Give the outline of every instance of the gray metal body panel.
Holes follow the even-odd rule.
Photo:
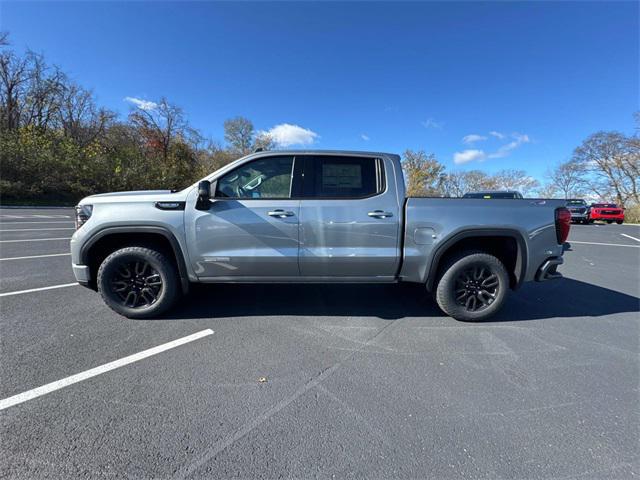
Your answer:
[[[106,228],[158,227],[174,238],[185,260],[186,274],[190,281],[213,282],[383,282],[404,281],[426,283],[440,250],[465,234],[504,234],[516,237],[522,246],[524,259],[522,281],[532,281],[540,265],[548,258],[563,255],[562,246],[557,244],[553,211],[564,204],[562,200],[406,198],[399,156],[380,152],[300,151],[256,153],[239,159],[207,177],[212,182],[233,169],[257,158],[272,156],[332,155],[382,158],[384,164],[386,188],[382,193],[368,198],[331,200],[321,199],[212,199],[210,210],[196,210],[197,183],[177,193],[166,191],[112,193],[87,197],[80,202],[84,205],[93,205],[92,217],[71,237],[72,266],[79,281],[87,282],[95,272],[89,272],[82,254],[84,245]],[[185,210],[159,210],[155,202],[185,202]],[[268,216],[268,212],[278,208],[292,212],[291,216],[283,218]],[[385,218],[370,217],[369,213],[376,210],[388,211],[392,216]]]
[[[81,205],[93,205],[93,213],[87,222],[73,234],[70,243],[72,262],[74,266],[83,265],[82,252],[83,246],[103,230],[114,227],[138,227],[145,226],[161,228],[174,238],[187,259],[187,249],[184,226],[184,210],[160,210],[155,207],[156,202],[176,202],[185,201],[190,188],[173,194],[169,191],[122,192],[117,194],[104,194],[87,197],[80,202]],[[186,261],[188,280],[197,281],[197,277],[191,267],[191,263]],[[91,272],[94,278],[96,272]]]
[[[382,160],[386,172],[384,191],[377,195],[360,199],[302,199],[300,218],[300,253],[299,257],[300,273],[302,277],[350,277],[394,281],[398,270],[401,255],[400,251],[403,197],[398,197],[396,171],[393,158],[378,155]],[[378,211],[392,214],[385,218],[373,217],[368,214]]]
[[[493,235],[507,235],[522,239],[526,261],[523,281],[529,281],[534,279],[536,271],[547,258],[562,255],[563,247],[557,243],[554,210],[564,205],[562,200],[508,199],[418,198],[408,198],[405,209],[406,221],[404,239],[403,262],[400,277],[403,281],[416,282],[426,282],[435,252],[450,239],[462,234]]]
[[[215,277],[290,277],[299,275],[298,262],[299,241],[298,237],[300,209],[299,200],[212,200],[210,209],[202,211],[194,208],[198,192],[194,191],[190,196],[185,213],[185,228],[190,262],[195,273],[200,278]],[[279,209],[292,212],[293,216],[281,218],[268,216],[268,211]]]

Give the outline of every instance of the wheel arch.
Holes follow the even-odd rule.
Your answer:
[[[189,280],[184,256],[180,245],[174,234],[166,228],[157,226],[119,226],[117,227],[108,227],[98,231],[89,238],[83,245],[80,251],[80,257],[82,264],[89,266],[90,278],[90,287],[96,289],[97,268],[107,255],[120,248],[134,245],[139,246],[156,247],[172,257],[177,267],[183,293],[187,293],[189,286]]]
[[[454,234],[439,244],[433,253],[428,271],[426,284],[428,292],[433,290],[442,266],[451,256],[463,250],[479,250],[494,255],[504,263],[510,277],[510,287],[515,290],[523,283],[526,274],[528,257],[526,241],[522,233],[515,229],[501,228],[493,229],[468,229]]]

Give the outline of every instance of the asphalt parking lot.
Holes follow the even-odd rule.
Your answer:
[[[505,309],[493,321],[480,324],[461,323],[444,316],[418,286],[217,285],[199,286],[174,310],[157,320],[125,320],[107,308],[96,293],[73,284],[67,245],[74,228],[71,209],[0,209],[0,296],[1,308],[0,475],[4,478],[315,478],[549,478],[631,478],[640,474],[639,443],[640,225],[574,225],[561,280],[527,285],[511,296]],[[5,399],[162,345],[166,349],[11,406],[2,403]],[[180,344],[170,343],[201,332],[200,337]]]

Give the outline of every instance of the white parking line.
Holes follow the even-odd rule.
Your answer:
[[[65,240],[70,240],[71,237],[62,237],[60,238],[50,238],[34,239],[30,239],[8,240],[0,240],[0,243],[8,243],[27,242],[44,241]]]
[[[196,333],[140,352],[105,364],[42,386],[13,396],[0,401],[0,410],[2,410],[33,399],[82,381],[160,353],[213,334],[214,333],[210,328]]]
[[[58,219],[63,218],[72,218],[71,216],[67,215],[18,215],[0,214],[0,218],[23,219],[31,219],[35,218],[39,219],[48,218],[54,218]]]
[[[68,221],[36,221],[14,222],[8,222],[0,221],[0,225],[14,225],[35,224],[61,224],[74,223],[74,221],[70,220],[66,220]]]
[[[639,242],[640,242],[640,239],[634,237],[623,233],[619,234],[623,236]]]
[[[70,283],[68,284],[63,284],[51,286],[35,288],[31,289],[16,291],[10,292],[0,293],[0,297],[10,296],[28,293],[56,289],[74,286],[80,285],[77,283]]]
[[[587,242],[575,241],[569,240],[570,245],[571,244],[582,244],[593,245],[614,246],[623,247],[636,248],[640,248],[640,246],[632,245],[617,244],[611,243],[607,243]]]
[[[48,257],[67,256],[71,255],[71,253],[58,253],[56,254],[52,254],[38,255],[30,256],[14,257],[0,258],[0,261],[19,260],[32,259]]]
[[[53,228],[42,228],[20,229],[9,229],[1,230],[0,228],[0,233],[5,232],[9,232],[30,231],[34,231],[55,230],[72,230],[76,228],[74,227],[55,227]]]

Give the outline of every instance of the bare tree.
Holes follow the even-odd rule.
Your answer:
[[[455,197],[460,197],[466,193],[474,191],[488,190],[497,189],[496,179],[479,170],[472,170],[470,171],[463,171],[453,172],[444,175],[442,188],[445,195]]]
[[[407,187],[407,195],[412,196],[439,196],[441,192],[442,175],[445,167],[437,161],[434,154],[428,154],[421,150],[419,151],[406,150],[403,155],[402,165],[405,172]]]
[[[164,162],[168,161],[170,147],[178,135],[185,136],[188,134],[188,125],[184,118],[182,109],[169,103],[167,99],[163,97],[158,103],[154,103],[144,108],[137,107],[129,114],[129,120],[135,128],[139,130],[144,140],[146,148],[159,151]]]
[[[58,117],[62,100],[62,95],[69,82],[66,76],[55,66],[51,67],[46,64],[42,56],[30,51],[20,58],[11,51],[7,50],[0,53],[0,127],[7,130],[14,130],[19,127],[29,125],[43,130],[60,128]]]
[[[538,197],[543,198],[555,198],[558,194],[559,190],[553,182],[548,182],[537,189],[536,193]]]
[[[550,171],[546,175],[550,184],[554,186],[554,190],[561,194],[562,198],[567,199],[582,196],[585,186],[584,171],[581,165],[574,160],[570,160],[558,164]]]
[[[639,164],[640,160],[638,149],[634,147],[634,142],[618,132],[598,132],[588,137],[574,152],[573,159],[588,175],[585,180],[589,188],[602,199],[614,197],[616,202],[624,206],[630,200],[636,203],[640,202],[639,192],[640,172]]]
[[[231,150],[239,154],[244,155],[252,152],[255,132],[253,124],[250,120],[240,116],[224,121],[224,136],[225,140],[229,145]]]
[[[23,58],[19,58],[10,51],[5,51],[0,54],[0,130],[13,130],[19,127],[20,119],[20,99],[23,95],[25,87],[31,78],[30,69],[31,58],[27,56]]]
[[[254,151],[257,149],[268,150],[272,150],[276,148],[276,143],[270,135],[266,133],[258,133],[255,138],[252,149]]]
[[[65,134],[76,141],[81,145],[86,145],[100,137],[104,134],[106,129],[116,118],[115,113],[102,108],[98,108],[91,92],[75,84],[67,84],[63,89],[61,96],[58,118],[60,126]]]
[[[28,82],[20,102],[20,125],[33,125],[41,129],[55,128],[59,126],[56,121],[61,106],[62,94],[68,81],[65,75],[56,67],[47,66],[42,56],[30,52],[27,57],[30,61],[29,65]]]
[[[528,175],[525,170],[505,169],[498,172],[494,175],[498,188],[508,190],[516,190],[520,192],[525,196],[529,194],[534,190],[539,187],[539,182],[534,178]]]

